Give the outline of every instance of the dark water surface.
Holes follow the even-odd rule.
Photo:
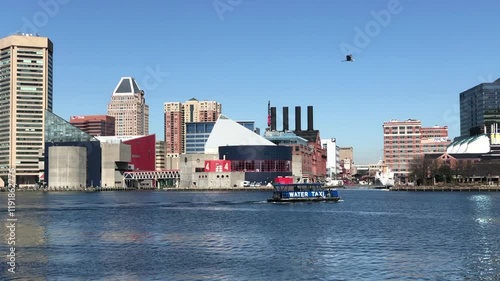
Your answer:
[[[7,273],[5,238],[2,242],[1,280],[129,280],[500,280],[500,193],[444,192],[391,192],[376,190],[339,190],[344,202],[334,203],[299,203],[287,204],[265,203],[271,192],[219,192],[207,193],[146,191],[128,192],[64,193],[17,193],[17,231],[16,274]],[[0,193],[2,221],[7,218],[7,193]],[[8,234],[5,226],[0,231],[3,238]]]

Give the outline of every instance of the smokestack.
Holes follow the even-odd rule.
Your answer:
[[[283,131],[288,131],[289,129],[289,121],[288,117],[289,117],[288,107],[283,107]]]
[[[314,130],[313,127],[313,106],[309,106],[307,107],[308,115],[308,126],[307,130],[310,131]]]
[[[271,131],[276,131],[276,107],[271,107]]]
[[[300,106],[296,106],[295,109],[295,131],[301,131],[301,108]]]
[[[270,101],[268,101],[268,109],[267,124],[267,128],[269,129],[271,125],[271,108]]]

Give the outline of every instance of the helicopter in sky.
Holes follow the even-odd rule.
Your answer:
[[[347,54],[345,60],[341,61],[344,62],[354,62],[354,60],[352,54],[348,54],[348,56]]]

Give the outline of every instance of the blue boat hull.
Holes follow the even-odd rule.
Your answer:
[[[271,202],[309,202],[328,201],[332,201],[336,202],[340,200],[340,197],[337,190],[326,189],[318,189],[314,190],[300,191],[300,189],[294,188],[294,190],[285,190],[287,191],[282,190],[274,191],[272,197],[266,201]]]

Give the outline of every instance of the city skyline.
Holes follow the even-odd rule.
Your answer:
[[[298,2],[290,4],[284,1],[245,1],[225,12],[215,7],[211,1],[193,4],[181,1],[136,3],[132,1],[120,1],[122,11],[136,14],[134,22],[112,15],[116,6],[113,1],[103,2],[54,1],[49,8],[36,1],[6,2],[4,37],[16,32],[38,33],[51,39],[56,44],[54,59],[54,112],[68,120],[71,115],[105,114],[107,102],[118,78],[125,76],[135,77],[145,91],[150,110],[150,131],[163,140],[163,103],[169,101],[184,101],[194,97],[200,100],[216,100],[224,105],[224,114],[235,120],[251,119],[256,121],[256,127],[265,128],[267,120],[267,103],[270,99],[273,106],[313,105],[315,109],[315,127],[320,130],[322,138],[336,138],[341,146],[354,147],[355,164],[375,163],[382,157],[383,139],[380,128],[383,122],[393,119],[419,119],[427,126],[448,126],[450,139],[460,135],[459,93],[482,82],[491,82],[500,76],[495,61],[500,60],[494,48],[500,41],[489,34],[489,27],[498,25],[499,21],[493,13],[500,5],[495,2],[469,3],[459,0],[453,7],[440,3],[421,2],[409,1],[376,1],[360,3],[318,1],[313,4]],[[341,63],[348,48],[354,54],[355,63]],[[117,43],[132,33],[134,44]],[[481,17],[481,21],[462,21],[466,17]]]

